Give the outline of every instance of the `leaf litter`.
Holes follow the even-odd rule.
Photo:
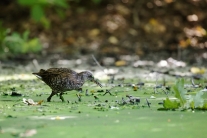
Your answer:
[[[42,100],[38,102],[34,102],[34,100],[33,99],[29,99],[23,98],[23,103],[25,103],[27,105],[41,105],[43,101],[44,100]]]

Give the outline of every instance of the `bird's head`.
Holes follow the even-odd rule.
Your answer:
[[[84,81],[90,81],[95,83],[101,87],[103,86],[94,78],[94,77],[90,71],[84,71],[80,73],[79,74]]]

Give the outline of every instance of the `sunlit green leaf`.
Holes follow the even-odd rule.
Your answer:
[[[42,46],[40,42],[39,43],[39,39],[35,38],[28,40],[29,35],[29,31],[25,31],[23,34],[23,35],[18,34],[20,33],[14,32],[9,36],[6,36],[3,42],[4,48],[5,46],[8,50],[8,53],[17,54],[22,54],[32,52],[37,52],[41,50],[42,48]]]
[[[45,28],[45,29],[49,29],[50,27],[50,20],[49,20],[45,17],[41,18],[41,21],[40,21],[43,25]]]
[[[32,5],[31,12],[31,17],[36,21],[40,21],[42,17],[43,18],[45,15],[43,9],[44,8],[39,5],[34,5],[33,7]]]
[[[195,107],[192,107],[193,102],[194,103],[193,99],[194,101],[194,97],[191,95],[187,94],[183,97],[185,98],[185,102],[183,107],[186,109],[191,109]]]
[[[203,110],[207,110],[207,103],[204,103],[202,108]]]
[[[24,41],[27,41],[29,36],[29,32],[30,33],[27,29],[23,34],[23,36],[22,36]]]
[[[195,107],[194,101],[193,100],[190,104],[191,109],[194,109]]]
[[[29,41],[28,41],[27,45],[28,43],[28,48],[29,50],[27,51],[33,52],[37,52],[41,50],[42,48],[41,43],[40,45],[39,39],[33,38],[35,39],[33,39]]]
[[[202,90],[198,92],[197,93],[194,98],[194,100],[195,108],[200,107],[202,107],[204,103],[204,98],[203,100],[202,96],[204,93]]]
[[[166,98],[166,101],[165,99],[163,105],[165,109],[175,109],[179,108],[179,103],[176,101],[172,101],[168,98]]]
[[[175,97],[179,99],[182,105],[184,105],[186,101],[185,96],[185,95],[187,92],[184,88],[184,79],[182,78],[183,79],[179,79],[176,83],[176,84],[173,88],[173,89],[175,93]]]

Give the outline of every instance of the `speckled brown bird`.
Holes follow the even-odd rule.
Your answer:
[[[94,77],[91,72],[87,71],[85,71],[78,73],[70,69],[66,68],[51,68],[46,70],[42,69],[37,73],[32,73],[35,75],[44,82],[52,89],[52,93],[50,95],[47,99],[48,102],[50,102],[53,95],[60,93],[60,98],[63,102],[64,100],[64,99],[62,95],[64,91],[79,90],[83,88],[81,88],[84,83],[89,80],[95,83],[101,87],[103,86],[98,82],[98,81],[94,79]]]

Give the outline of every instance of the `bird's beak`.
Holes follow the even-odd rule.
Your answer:
[[[101,86],[100,82],[98,82],[98,81],[94,79],[93,82],[95,83],[102,88],[102,84]]]

